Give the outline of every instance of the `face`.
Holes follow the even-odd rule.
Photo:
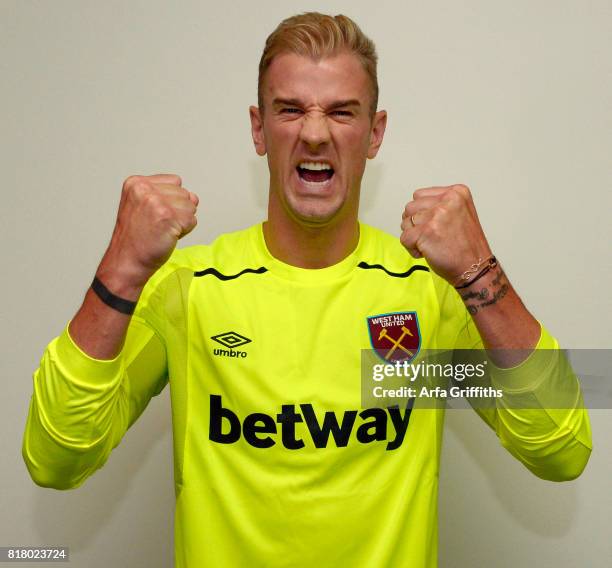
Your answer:
[[[316,60],[288,52],[274,58],[264,77],[263,90],[264,112],[254,107],[250,108],[252,132],[256,150],[259,155],[267,155],[270,174],[270,197],[269,216],[284,216],[305,225],[325,225],[337,220],[357,218],[360,186],[367,158],[374,158],[382,142],[386,121],[385,110],[370,116],[371,86],[369,78],[356,54],[344,53]]]

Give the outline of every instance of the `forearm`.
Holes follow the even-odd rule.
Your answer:
[[[458,291],[477,328],[485,348],[496,365],[503,368],[511,367],[519,364],[527,358],[538,342],[540,335],[540,326],[538,322],[526,308],[504,273],[502,267],[498,265],[471,285]]]
[[[131,316],[123,313],[109,306],[101,300],[90,287],[86,294],[82,305],[70,323],[69,329],[70,335],[79,348],[93,358],[104,360],[114,359],[120,352],[124,344]],[[129,273],[121,267],[115,254],[109,249],[102,260],[96,272],[97,278],[115,295],[130,301],[137,302],[142,292],[146,279]]]

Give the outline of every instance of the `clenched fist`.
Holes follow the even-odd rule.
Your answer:
[[[195,215],[199,199],[195,194],[182,187],[182,179],[176,174],[158,174],[149,176],[130,176],[124,181],[114,232],[99,271],[103,273],[106,285],[117,289],[140,289],[147,281],[166,261],[173,251],[178,240],[193,230],[197,223]]]
[[[402,232],[400,240],[414,258],[424,257],[436,273],[452,284],[456,283],[459,276],[473,264],[490,257],[492,253],[479,221],[469,188],[463,184],[450,186],[422,188],[415,191],[412,200],[406,206],[403,213],[401,226]]]

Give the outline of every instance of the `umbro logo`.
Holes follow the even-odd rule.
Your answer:
[[[210,337],[211,339],[229,349],[224,349],[216,348],[213,350],[213,354],[218,356],[233,357],[231,358],[241,357],[243,358],[247,356],[247,352],[235,350],[237,348],[243,346],[251,342],[252,340],[234,331],[230,331]]]
[[[241,335],[236,332],[232,331],[213,336],[210,338],[222,345],[231,349],[244,345],[251,342],[252,340]]]

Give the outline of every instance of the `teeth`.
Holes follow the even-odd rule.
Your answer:
[[[299,168],[304,169],[317,171],[324,170],[328,170],[332,169],[330,165],[326,163],[320,162],[302,162],[299,164]]]

